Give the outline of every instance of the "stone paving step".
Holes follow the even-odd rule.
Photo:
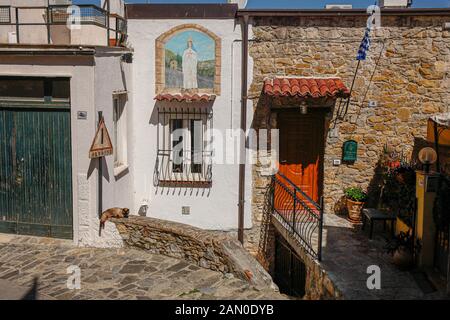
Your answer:
[[[393,265],[392,256],[388,254],[384,248],[388,235],[382,231],[382,225],[374,234],[373,239],[369,239],[367,232],[362,231],[359,225],[353,225],[344,218],[339,216],[328,214],[325,218],[323,240],[323,259],[320,265],[343,295],[344,299],[381,299],[385,300],[410,299],[450,299],[443,291],[424,289],[416,282],[413,272],[401,271]],[[381,271],[381,290],[370,290],[367,286],[368,275],[367,268],[373,265],[378,266]]]
[[[141,250],[125,248],[117,249],[108,249],[75,247],[69,242],[43,238],[19,236],[10,236],[0,238],[0,288],[7,288],[11,298],[19,300],[21,294],[33,285],[34,278],[38,276],[38,291],[40,296],[45,299],[234,299],[286,299],[287,297],[274,290],[258,290],[252,287],[246,282],[231,275],[204,269],[190,263],[174,258],[151,254]],[[81,273],[81,290],[71,290],[67,288],[67,280],[70,275],[66,269],[72,265],[79,266]]]

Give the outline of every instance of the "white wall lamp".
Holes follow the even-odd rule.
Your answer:
[[[430,170],[430,166],[436,162],[437,160],[437,154],[435,150],[430,147],[426,147],[421,149],[418,156],[420,161],[424,166],[424,172],[428,174]]]
[[[302,115],[306,115],[308,112],[308,107],[306,103],[307,102],[302,102],[300,105],[300,111]]]

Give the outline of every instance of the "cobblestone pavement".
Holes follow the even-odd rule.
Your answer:
[[[31,287],[34,277],[38,277],[38,289],[41,296],[59,299],[285,299],[283,295],[272,290],[259,291],[244,281],[236,278],[230,274],[226,275],[199,267],[181,260],[160,255],[150,254],[144,251],[129,248],[115,249],[82,248],[73,246],[69,241],[32,237],[0,235],[0,280],[5,281],[19,287]],[[68,276],[67,268],[72,265],[77,265],[81,270],[81,290],[68,290],[67,285]]]
[[[449,299],[444,293],[438,290],[433,290],[423,273],[401,271],[393,265],[392,258],[383,248],[386,244],[386,234],[383,230],[382,223],[378,223],[375,230],[373,240],[368,239],[368,230],[362,231],[360,226],[354,226],[345,219],[335,215],[325,215],[324,232],[323,257],[322,266],[331,279],[344,295],[344,299],[382,299],[386,300],[399,299]],[[380,266],[381,272],[381,290],[368,290],[367,285],[368,276],[367,267],[372,265]]]

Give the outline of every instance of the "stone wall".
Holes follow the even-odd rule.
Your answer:
[[[210,232],[187,225],[153,218],[137,216],[131,216],[126,219],[111,219],[116,225],[117,229],[126,245],[139,248],[155,254],[160,254],[186,260],[196,264],[201,267],[225,273],[231,273],[240,278],[248,281],[255,286],[261,288],[276,288],[270,276],[242,246],[239,242],[224,232]]]
[[[399,153],[409,155],[413,151],[415,138],[426,138],[427,118],[434,113],[450,111],[450,85],[448,80],[450,47],[450,32],[443,30],[443,25],[450,17],[402,16],[382,16],[382,27],[373,34],[368,59],[362,62],[355,83],[350,106],[345,119],[337,124],[338,136],[331,138],[327,131],[324,161],[324,196],[326,213],[333,213],[343,195],[343,188],[353,185],[361,185],[364,189],[376,184],[377,178],[375,169],[386,143]],[[262,93],[263,78],[273,76],[321,77],[341,77],[345,84],[350,87],[357,63],[356,54],[363,36],[367,17],[361,16],[332,16],[328,17],[286,17],[254,18],[252,27],[254,38],[250,44],[249,53],[253,63],[253,80],[249,95],[255,107],[255,114],[252,125],[255,129],[276,127],[276,119],[268,106],[267,99]],[[255,165],[253,171],[253,219],[256,227],[247,232],[248,247],[252,250],[256,245],[259,234],[264,192],[269,179],[261,174],[261,165]],[[332,159],[341,159],[343,141],[354,138],[358,143],[358,159],[355,163],[333,166]],[[379,102],[376,108],[367,106],[370,100]],[[332,117],[336,116],[336,106]]]
[[[277,238],[288,246],[298,257],[304,263],[306,276],[305,283],[305,294],[303,297],[304,300],[339,300],[344,298],[341,291],[331,279],[329,275],[318,261],[309,255],[304,248],[277,219],[269,214],[270,224],[266,224],[266,228],[264,231],[265,237],[264,246],[260,246],[258,254],[258,259],[273,277],[275,273],[275,249]],[[264,214],[264,221],[268,215]]]

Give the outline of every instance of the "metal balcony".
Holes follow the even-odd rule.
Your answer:
[[[105,10],[94,5],[80,5],[76,6],[64,5],[59,4],[39,7],[22,7],[0,6],[0,44],[49,45],[73,45],[96,46],[125,46],[127,35],[127,24],[125,19],[115,14],[110,14]],[[74,28],[74,24],[79,24],[75,27]]]

